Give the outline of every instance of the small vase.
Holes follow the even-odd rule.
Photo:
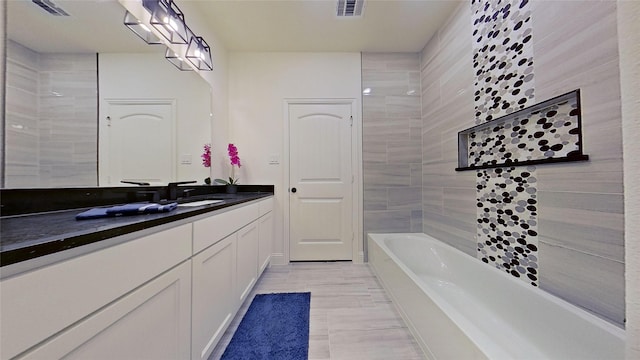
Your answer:
[[[238,185],[232,184],[228,184],[230,185],[226,185],[226,193],[231,194],[236,194],[238,189],[237,186]]]

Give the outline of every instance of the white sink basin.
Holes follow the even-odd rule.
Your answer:
[[[179,206],[186,207],[192,207],[208,205],[219,203],[225,201],[223,200],[202,200],[200,201],[196,201],[187,203],[183,203],[177,205]]]

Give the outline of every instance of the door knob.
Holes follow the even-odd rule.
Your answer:
[[[297,190],[295,187],[291,189],[292,194],[293,193],[296,193],[297,191]]]

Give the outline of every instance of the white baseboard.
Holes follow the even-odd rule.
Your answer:
[[[288,259],[286,259],[283,253],[273,253],[271,256],[271,264],[274,265],[286,265],[289,263]]]

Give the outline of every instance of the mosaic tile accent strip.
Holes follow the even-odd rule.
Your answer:
[[[553,161],[568,161],[589,159],[582,153],[580,120],[579,91],[574,91],[534,106],[505,116],[488,123],[460,132],[459,137],[461,148],[459,170],[471,167],[493,167],[503,165],[509,166],[518,163]]]
[[[483,124],[531,105],[535,102],[531,12],[528,0],[471,0],[473,28],[473,67],[475,75],[474,94],[476,124]],[[477,258],[533,285],[538,287],[537,230],[537,211],[535,167],[531,166],[526,168],[499,168],[477,171]],[[488,137],[480,142],[491,148],[490,152],[507,153],[507,143],[517,138],[519,143],[509,145],[511,156],[521,156],[522,150],[518,146],[529,133],[529,129],[520,139],[519,134],[512,136],[514,125],[510,123],[511,128],[498,129],[496,138],[488,142]],[[476,149],[477,141],[473,151],[476,156],[485,149]],[[479,162],[487,161],[484,156],[480,156]]]
[[[537,231],[537,197],[535,184],[537,180],[532,174],[535,168],[511,168],[485,169],[477,172],[478,214],[478,256],[482,261],[510,274],[527,281],[534,286],[538,286]]]
[[[530,105],[534,102],[533,46],[531,41],[532,31],[531,12],[528,0],[471,0],[473,22],[473,65],[476,76],[474,87],[476,124],[481,124]]]

